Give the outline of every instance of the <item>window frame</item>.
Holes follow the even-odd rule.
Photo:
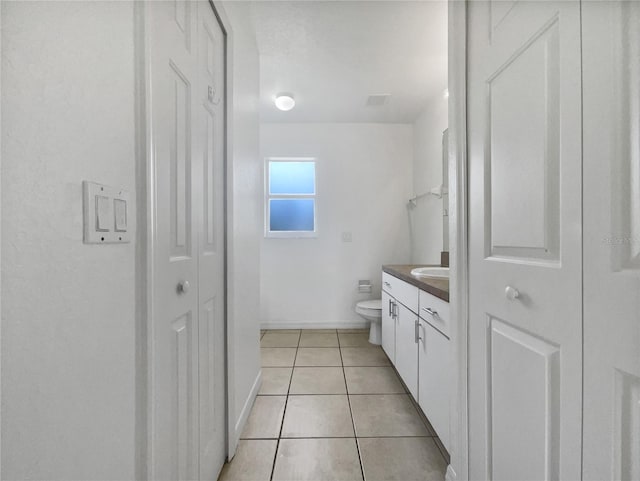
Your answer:
[[[264,231],[265,238],[314,238],[318,237],[317,210],[318,212],[317,185],[317,157],[266,157],[264,164],[265,172],[264,207],[265,212]],[[314,194],[270,194],[270,162],[314,162]],[[313,221],[314,231],[270,231],[270,201],[277,199],[312,199],[314,202],[314,217]]]

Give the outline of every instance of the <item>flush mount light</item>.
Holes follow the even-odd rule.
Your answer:
[[[282,111],[288,111],[294,108],[295,104],[295,99],[294,101],[293,95],[287,93],[283,93],[276,96],[275,100],[275,104],[278,109]]]

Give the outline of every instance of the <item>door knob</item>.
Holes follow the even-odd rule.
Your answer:
[[[507,299],[512,300],[517,299],[520,295],[519,291],[515,288],[511,286],[507,286],[505,289],[505,295]]]
[[[188,292],[190,288],[190,284],[189,281],[185,280],[180,282],[177,287],[178,293],[186,293]]]

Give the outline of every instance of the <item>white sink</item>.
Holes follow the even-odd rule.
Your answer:
[[[414,276],[430,278],[435,279],[449,279],[449,267],[422,267],[420,268],[416,268],[411,271],[411,274]]]

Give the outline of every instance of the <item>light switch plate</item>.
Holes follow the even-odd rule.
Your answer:
[[[88,181],[83,181],[83,190],[84,230],[84,244],[127,243],[131,241],[133,227],[130,220],[132,217],[130,195],[128,191]]]

